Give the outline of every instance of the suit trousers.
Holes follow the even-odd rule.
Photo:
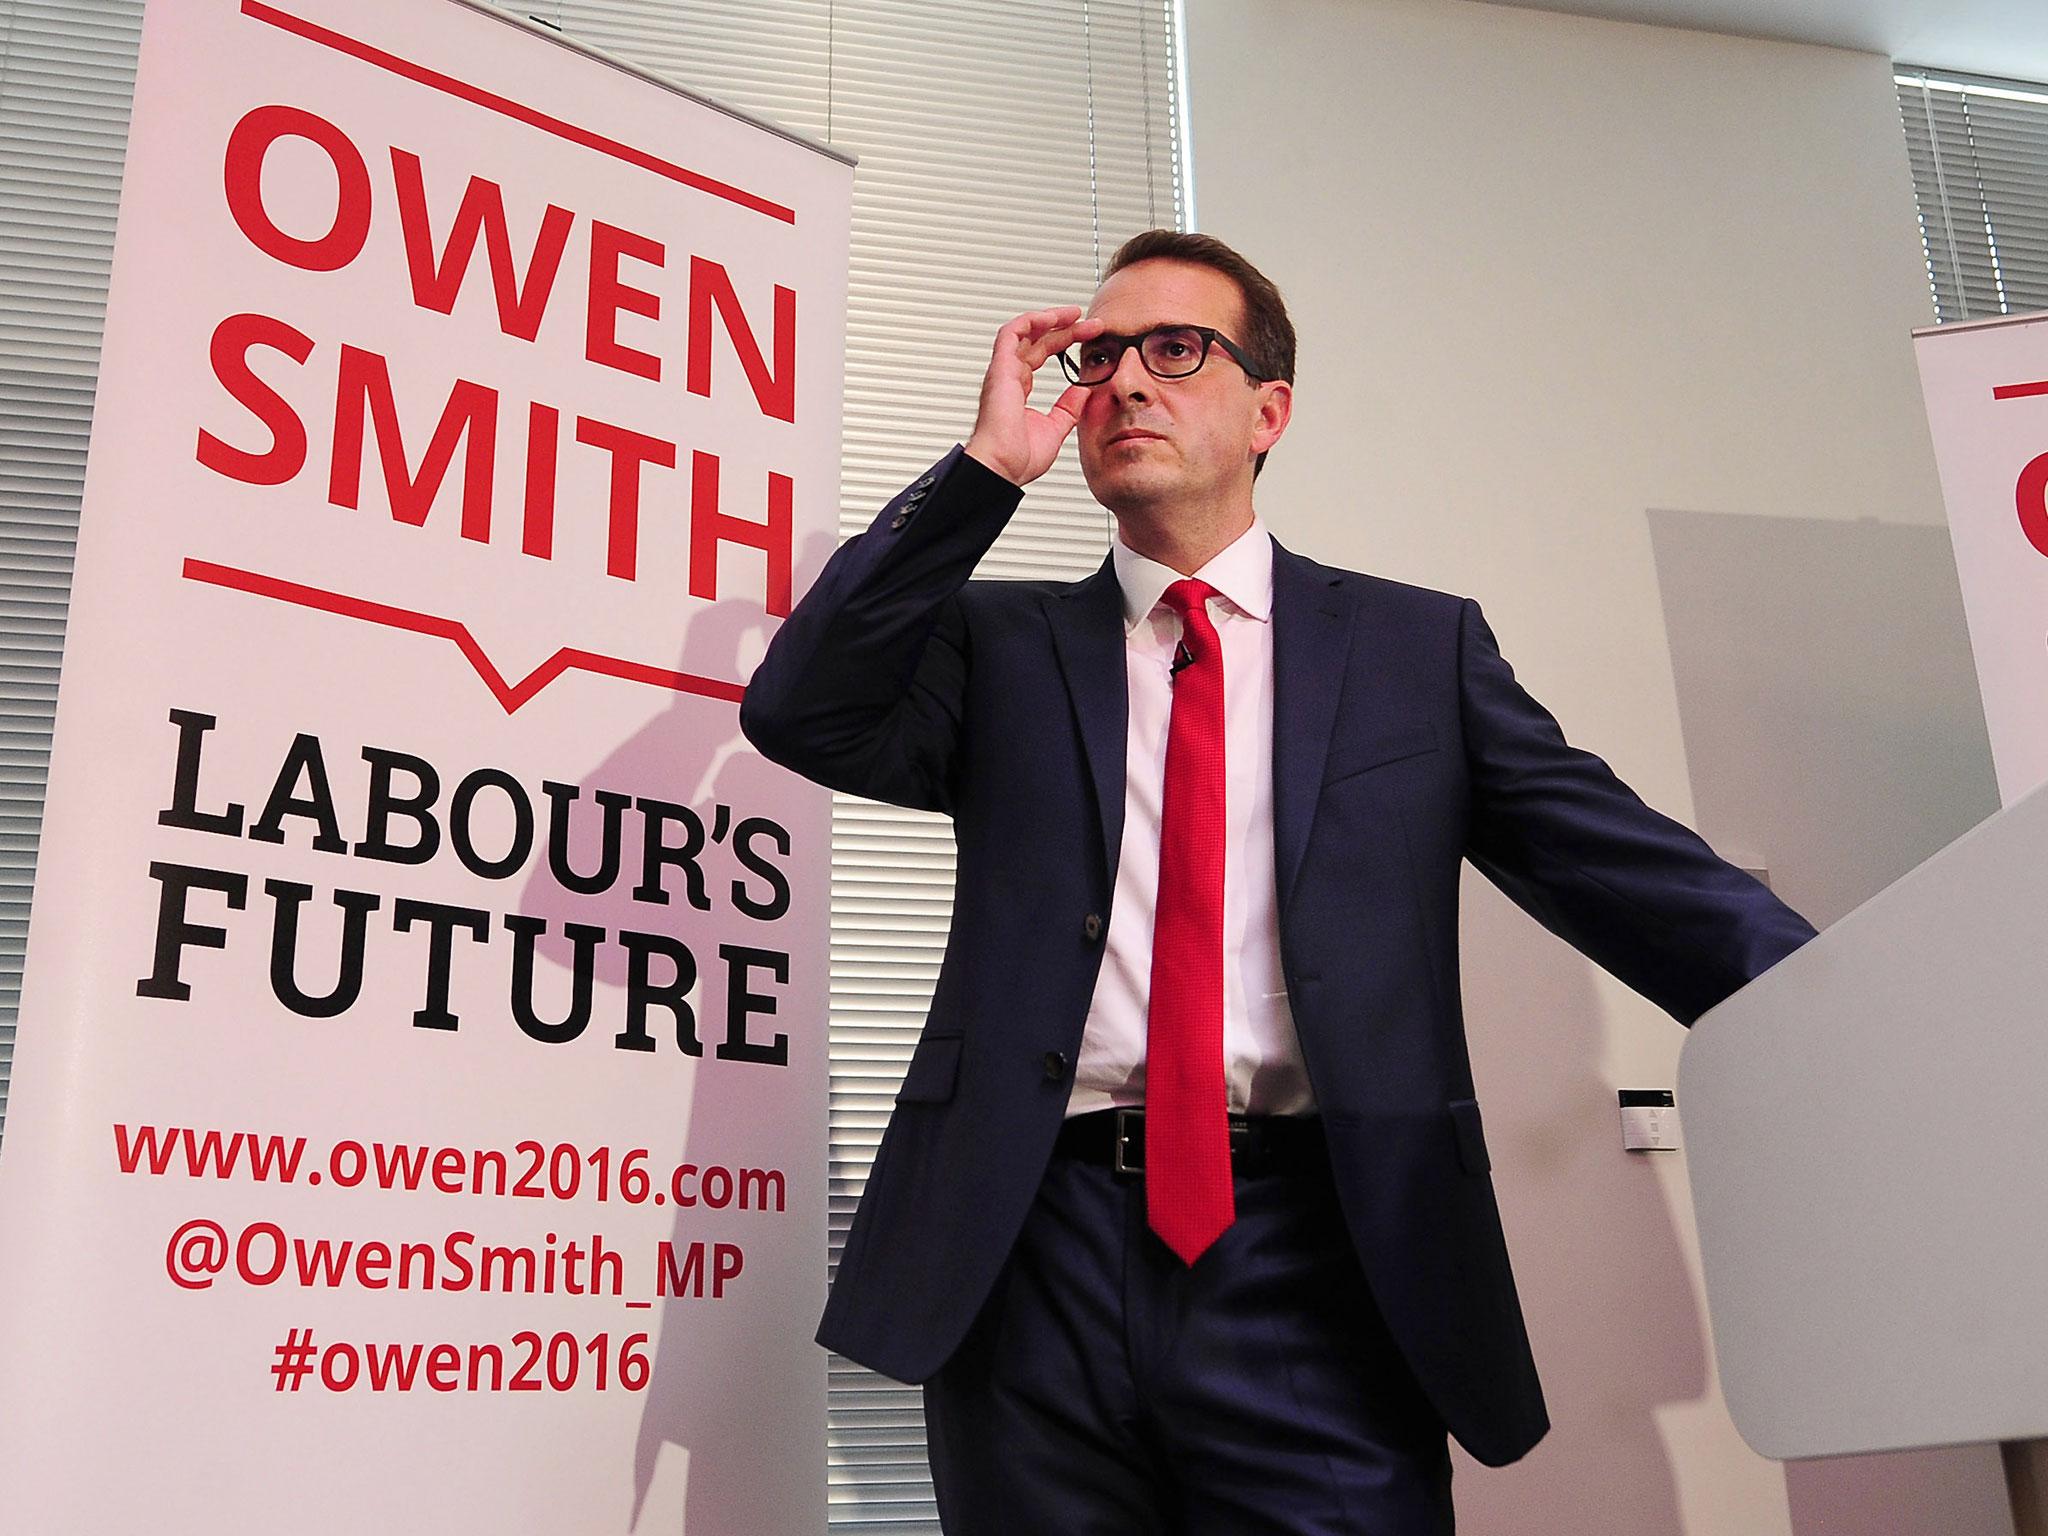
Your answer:
[[[924,1387],[929,1456],[943,1530],[953,1536],[1444,1536],[1453,1530],[1447,1433],[1384,1326],[1353,1252],[1325,1159],[1306,1170],[1236,1175],[1234,1224],[1189,1268],[1147,1226],[1142,1176],[1121,1176],[1097,1162],[1055,1155],[1013,1253],[959,1349]]]

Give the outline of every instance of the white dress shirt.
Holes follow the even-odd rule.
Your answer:
[[[1304,1114],[1315,1107],[1284,986],[1279,946],[1273,817],[1272,543],[1261,519],[1195,574],[1218,592],[1207,605],[1221,643],[1224,671],[1226,826],[1223,926],[1224,970],[1223,1060],[1228,1106],[1232,1113]],[[1067,1114],[1143,1104],[1147,1014],[1158,883],[1165,758],[1173,693],[1170,670],[1183,624],[1159,599],[1181,574],[1132,550],[1118,537],[1111,552],[1123,598],[1129,706],[1123,836],[1103,960],[1088,1015]]]

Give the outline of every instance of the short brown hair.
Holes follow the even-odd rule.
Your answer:
[[[1207,267],[1231,279],[1239,290],[1243,314],[1242,335],[1231,338],[1251,357],[1255,370],[1265,378],[1294,382],[1296,359],[1296,337],[1281,294],[1273,282],[1234,249],[1211,235],[1155,228],[1131,237],[1116,250],[1103,274],[1104,280],[1124,268],[1146,260],[1163,259]],[[1255,462],[1255,478],[1267,455],[1262,452]]]

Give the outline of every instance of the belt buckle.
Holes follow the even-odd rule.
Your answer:
[[[1113,1171],[1119,1176],[1134,1177],[1143,1174],[1143,1135],[1144,1113],[1142,1109],[1120,1108],[1115,1111],[1112,1157]],[[1136,1162],[1130,1159],[1135,1151]]]

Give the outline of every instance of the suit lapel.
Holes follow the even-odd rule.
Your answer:
[[[1077,723],[1094,790],[1102,830],[1106,868],[1113,882],[1117,866],[1124,820],[1126,743],[1128,723],[1126,652],[1121,591],[1111,561],[1107,560],[1094,575],[1063,591],[1046,595],[1042,600]]]
[[[1296,877],[1314,817],[1348,654],[1349,606],[1337,589],[1340,579],[1274,541],[1274,819],[1277,893],[1284,907]],[[1123,832],[1128,701],[1122,597],[1110,560],[1092,576],[1041,599],[1074,713],[1096,799],[1107,871],[1114,879]]]
[[[1300,865],[1315,812],[1337,706],[1344,680],[1349,614],[1337,587],[1339,579],[1311,562],[1286,550],[1274,541],[1274,733],[1274,823],[1277,893],[1283,912]]]

